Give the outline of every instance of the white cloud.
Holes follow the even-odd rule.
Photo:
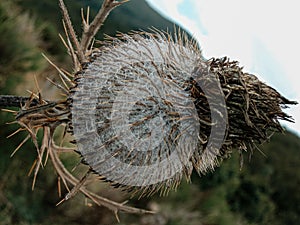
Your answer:
[[[300,18],[298,0],[275,1],[269,0],[247,0],[243,1],[239,0],[177,0],[173,1],[165,0],[146,0],[157,6],[164,14],[169,16],[190,31],[199,41],[204,52],[204,56],[208,58],[213,57],[228,56],[232,59],[238,60],[247,71],[261,75],[259,77],[277,89],[284,95],[300,102],[300,83],[299,79],[300,49],[300,28],[299,24]],[[192,19],[179,13],[178,6],[185,3],[190,5],[191,9],[199,11],[198,18]],[[300,111],[299,106],[292,108],[289,112],[296,120],[296,124],[286,124],[291,128],[295,129],[300,134]],[[205,29],[207,33],[202,32],[199,26],[199,17],[201,24]],[[264,46],[262,49],[257,48],[257,42]],[[273,74],[263,74],[267,71],[271,72],[271,66],[273,70]]]
[[[178,10],[178,5],[179,5],[185,1],[183,0],[174,0],[170,1],[166,0],[146,0],[151,6],[160,12],[160,13],[174,21],[189,31],[192,35],[196,36],[200,36],[201,35],[201,31],[199,27],[197,25],[197,21],[191,19],[187,16],[180,14]]]

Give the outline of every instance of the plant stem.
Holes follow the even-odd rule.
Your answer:
[[[0,95],[0,108],[9,107],[19,107],[19,108],[23,105],[30,100],[30,97],[19,96],[7,95]],[[33,106],[38,104],[38,100],[37,99],[33,99],[32,103],[30,104],[33,105]]]

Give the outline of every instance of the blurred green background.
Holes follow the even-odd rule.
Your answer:
[[[231,225],[235,224],[244,225],[262,225],[266,224],[279,225],[298,225],[300,220],[300,153],[300,138],[288,131],[284,134],[277,134],[272,137],[270,142],[260,147],[266,156],[255,150],[250,162],[246,153],[244,167],[240,171],[238,154],[233,154],[231,158],[225,161],[214,172],[201,177],[194,173],[191,184],[183,183],[177,191],[162,197],[156,195],[150,198],[136,199],[130,199],[129,204],[133,206],[160,210],[156,215],[133,215],[120,213],[121,224],[168,225]],[[15,125],[6,125],[14,119],[10,113],[0,112],[0,224],[36,225],[41,224],[118,224],[112,212],[102,207],[95,206],[89,207],[85,204],[85,198],[80,194],[56,208],[55,204],[60,200],[57,193],[57,180],[56,175],[50,162],[40,171],[35,190],[31,191],[32,177],[26,176],[37,154],[33,145],[29,140],[14,157],[10,158],[12,152],[24,138],[25,134],[20,133],[9,139],[5,138],[19,127]],[[70,69],[72,65],[65,49],[58,36],[59,33],[63,33],[60,12],[57,1],[49,0],[0,0],[0,94],[7,94],[30,95],[25,91],[34,89],[34,75],[38,78],[44,96],[55,99],[56,91],[49,83],[45,82],[47,76],[56,79],[56,74],[41,55],[42,51],[63,68]],[[166,20],[153,10],[142,0],[132,0],[112,12],[97,38],[101,40],[104,34],[114,35],[118,31],[125,32],[142,29],[146,30],[151,27],[172,31],[174,26],[171,22]],[[80,8],[90,6],[92,16],[101,5],[99,1],[65,0],[78,35],[81,31]],[[127,199],[127,195],[104,184],[95,189],[103,196],[120,201]],[[71,166],[79,160],[78,155],[65,157],[64,162]]]

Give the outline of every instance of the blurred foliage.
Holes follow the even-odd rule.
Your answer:
[[[118,7],[111,12],[101,30],[96,38],[102,40],[104,35],[114,35],[118,32],[127,32],[133,30],[146,30],[153,27],[163,30],[173,31],[175,24],[165,19],[155,11],[149,7],[144,0],[131,0],[120,7]],[[64,33],[61,21],[61,16],[57,1],[43,0],[44,1],[26,0],[27,1],[18,0],[19,5],[29,10],[30,13],[37,16],[43,20],[41,21],[47,21],[56,27],[60,33]],[[81,31],[82,31],[80,10],[83,9],[86,15],[86,12],[89,5],[90,8],[90,19],[94,17],[98,11],[103,1],[104,0],[64,0],[65,3],[69,11],[69,13],[78,36],[81,36]]]
[[[29,13],[20,13],[21,11],[10,1],[4,0],[0,2],[0,52],[0,87],[1,93],[5,93],[7,94],[21,81],[22,75],[29,71],[41,69],[43,65],[42,60],[39,35],[40,35],[40,30],[35,27],[33,19],[29,17]]]
[[[240,171],[239,154],[233,154],[231,158],[222,162],[220,167],[213,172],[200,176],[193,174],[192,183],[183,183],[176,192],[172,192],[166,197],[156,195],[150,198],[138,199],[134,198],[130,200],[130,204],[139,207],[160,210],[157,215],[138,215],[120,214],[121,224],[168,225],[184,224],[191,225],[265,225],[269,224],[276,225],[286,224],[295,225],[300,222],[300,172],[298,168],[300,164],[300,138],[287,131],[285,135],[277,134],[272,137],[270,142],[260,147],[260,151],[264,152],[265,156],[258,151],[253,152],[252,159],[248,161],[248,153],[244,155],[244,166]],[[54,207],[59,199],[57,192],[57,180],[50,163],[39,173],[35,191],[31,190],[32,177],[26,176],[36,156],[33,144],[29,140],[12,159],[11,154],[25,136],[21,133],[7,139],[6,137],[19,127],[15,125],[5,125],[6,122],[13,121],[13,117],[8,113],[0,112],[0,224],[18,224],[22,225],[53,224],[118,224],[112,213],[104,208],[85,206],[83,196],[79,195],[58,207]],[[0,94],[14,93],[16,85],[22,82],[23,74],[30,71],[42,71],[45,67],[45,62],[42,58],[40,53],[45,52],[62,61],[66,60],[66,51],[58,37],[58,33],[63,33],[60,12],[56,1],[46,0],[37,1],[33,0],[0,0]],[[153,26],[165,30],[173,30],[173,24],[160,16],[140,0],[132,0],[111,13],[102,31],[113,36],[118,31],[127,32],[131,30],[146,29]],[[90,5],[92,16],[100,6],[100,1],[67,0],[66,3],[79,35],[80,32],[80,8]],[[109,198],[122,199],[122,193],[101,187],[101,193]],[[77,155],[62,160],[72,169]]]

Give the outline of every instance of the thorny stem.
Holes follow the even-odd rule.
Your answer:
[[[62,11],[63,16],[63,20],[66,25],[67,29],[67,31],[69,34],[71,38],[71,40],[75,46],[75,47],[77,51],[77,55],[80,62],[82,63],[86,61],[86,58],[77,38],[77,36],[74,29],[71,21],[66,7],[63,1],[64,0],[59,0],[59,5]]]
[[[92,40],[98,31],[109,14],[114,8],[130,0],[124,0],[119,2],[114,0],[105,0],[102,5],[96,16],[90,25],[87,19],[86,21],[83,17],[83,32],[81,41],[80,45],[83,52],[87,52],[87,50]]]
[[[48,101],[44,101],[43,104],[38,99],[29,97],[0,95],[0,107],[18,107],[23,109],[17,114],[16,119],[21,126],[28,130],[38,151],[38,157],[36,162],[33,166],[34,172],[34,177],[33,186],[40,167],[43,166],[42,162],[43,154],[48,153],[51,160],[57,173],[59,178],[61,178],[69,192],[61,202],[65,201],[72,197],[79,191],[98,205],[101,205],[108,208],[114,212],[117,217],[117,211],[123,211],[129,213],[153,213],[153,212],[124,205],[124,203],[118,203],[102,197],[90,191],[86,188],[87,176],[89,172],[80,180],[71,174],[65,167],[58,156],[58,152],[67,151],[68,149],[56,147],[53,138],[53,132],[57,126],[54,122],[65,122],[65,116],[60,117],[60,114],[56,114],[61,111],[65,115],[65,110],[60,110],[52,112],[45,110],[50,107],[54,106],[60,102],[55,103]],[[126,2],[127,0],[120,1],[110,0],[104,0],[101,8],[90,25],[88,19],[83,19],[83,32],[81,42],[77,39],[75,31],[73,27],[66,7],[63,0],[59,0],[59,3],[62,10],[63,18],[63,22],[66,28],[67,42],[65,42],[66,47],[70,50],[74,65],[75,73],[82,63],[86,62],[89,54],[88,50],[94,37],[109,14],[114,8]],[[250,121],[246,114],[250,105],[247,87],[245,84],[244,80],[241,80],[241,85],[246,92],[245,99],[246,99],[245,118],[248,126],[250,127],[251,125]],[[42,127],[44,130],[44,134],[43,143],[39,149],[36,137],[37,130]],[[64,74],[58,67],[54,65],[54,66],[62,76]],[[45,116],[38,119],[34,118],[33,112],[38,116]],[[74,187],[69,190],[66,184],[70,184]],[[58,121],[51,121],[56,115]],[[290,120],[285,115],[281,116],[286,120]],[[297,104],[294,102],[288,102],[288,104]],[[17,148],[16,150],[25,142],[23,141]],[[19,120],[23,118],[25,123]],[[232,98],[234,94],[230,94]],[[218,65],[219,62],[214,63]],[[50,131],[50,125],[52,130]],[[49,59],[50,64],[52,64]]]
[[[69,191],[69,192],[61,202],[65,201],[74,196],[79,191],[98,205],[101,205],[108,208],[114,212],[117,219],[118,219],[117,212],[122,211],[129,213],[154,213],[151,211],[145,210],[127,206],[123,203],[118,203],[102,197],[88,190],[85,186],[89,172],[85,175],[84,179],[79,180],[70,173],[65,167],[59,158],[57,152],[61,150],[61,148],[56,146],[53,141],[52,137],[55,127],[43,126],[44,134],[42,146],[39,148],[36,141],[36,131],[42,127],[37,125],[33,126],[28,126],[20,121],[20,118],[26,117],[27,115],[40,110],[46,110],[56,105],[56,102],[44,101],[45,104],[41,104],[40,100],[36,98],[19,96],[4,95],[0,95],[0,108],[7,107],[17,107],[21,109],[17,115],[16,119],[20,125],[24,127],[30,134],[37,148],[39,156],[32,168],[34,171],[34,176],[33,187],[35,182],[37,174],[42,163],[41,159],[46,149],[48,154],[59,177],[61,178],[65,185],[70,184],[74,187],[70,191],[67,186],[66,187]],[[64,0],[59,0],[59,5],[62,11],[63,18],[68,44],[66,47],[70,50],[74,65],[75,70],[80,68],[80,65],[87,61],[88,49],[92,40],[107,17],[112,10],[119,5],[128,1],[128,0],[119,1],[109,0],[104,0],[101,8],[90,25],[87,19],[83,19],[83,31],[81,43],[78,40],[70,19],[68,11],[63,1]],[[54,67],[59,71],[58,67]]]
[[[93,39],[100,28],[111,11],[116,7],[130,0],[119,1],[111,0],[104,0],[104,1],[101,7],[91,24],[89,24],[88,18],[82,17],[83,31],[80,44],[74,29],[67,9],[63,1],[64,0],[59,0],[59,5],[62,11],[63,19],[66,29],[66,33],[67,37],[73,44],[75,48],[75,52],[72,46],[69,45],[73,60],[76,69],[78,66],[76,62],[78,61],[74,59],[74,54],[76,55],[80,64],[82,64],[88,61],[87,57],[88,49]]]
[[[80,182],[80,180],[79,180],[72,175],[65,167],[62,163],[58,156],[54,146],[53,147],[53,143],[50,143],[49,149],[49,155],[54,166],[58,174],[58,176],[65,180],[76,188],[77,187],[82,193],[93,201],[98,205],[100,206],[101,205],[108,208],[114,212],[123,211],[129,213],[144,213],[142,214],[148,213],[152,213],[154,212],[123,205],[125,204],[115,202],[100,196],[90,191],[83,185],[77,186]],[[64,199],[67,200],[68,198]]]
[[[0,108],[9,107],[16,107],[20,108],[23,105],[25,105],[25,103],[30,101],[30,97],[19,96],[7,95],[0,95]],[[38,101],[37,99],[33,99],[31,102],[30,106],[34,106],[38,105]]]

